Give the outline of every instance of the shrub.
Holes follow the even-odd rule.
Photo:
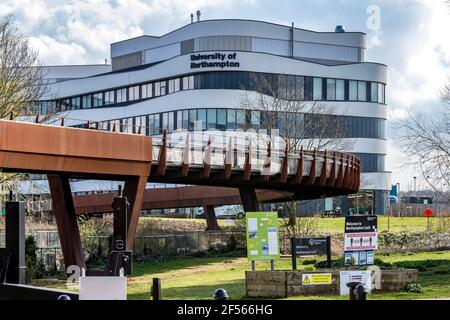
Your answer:
[[[312,272],[316,271],[316,267],[313,265],[307,265],[303,270],[303,271],[308,272]]]
[[[422,286],[418,283],[408,283],[405,288],[405,291],[411,293],[422,293],[423,291],[423,290]]]
[[[302,264],[305,265],[313,265],[317,263],[317,260],[315,259],[306,259],[302,261]]]
[[[86,259],[86,263],[88,267],[95,267],[97,266],[104,267],[109,249],[109,243],[108,238],[98,238],[107,235],[107,227],[105,223],[96,222],[96,220],[85,216],[79,216],[79,227],[82,244],[85,253]]]
[[[450,232],[450,217],[435,217],[437,218],[433,218],[432,221],[433,229],[438,232]]]
[[[32,279],[38,279],[42,278],[46,275],[46,271],[45,266],[39,259],[38,261],[37,252],[38,248],[34,236],[27,236],[25,242],[25,254],[26,276],[26,280],[29,284]]]

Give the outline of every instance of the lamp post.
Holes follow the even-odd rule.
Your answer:
[[[413,176],[414,184],[414,196],[418,197],[417,196],[416,183],[416,181],[417,177],[415,176]]]
[[[398,211],[398,216],[402,215],[401,214],[401,203],[400,188],[400,184],[398,181],[397,185],[397,189],[398,205],[397,207]]]

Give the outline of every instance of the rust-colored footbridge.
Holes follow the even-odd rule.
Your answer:
[[[259,200],[308,199],[357,193],[360,179],[360,163],[358,158],[348,154],[332,152],[301,151],[297,154],[288,154],[286,150],[268,150],[264,153],[254,149],[250,142],[242,152],[231,140],[225,145],[216,145],[210,140],[200,145],[191,141],[188,133],[182,146],[174,146],[169,143],[166,135],[158,139],[143,135],[20,122],[0,119],[0,169],[4,172],[21,172],[46,174],[49,182],[55,216],[61,241],[65,264],[84,266],[77,220],[77,213],[70,187],[69,179],[92,179],[125,181],[123,192],[130,204],[128,220],[127,248],[132,248],[142,204],[159,201],[145,197],[146,182],[170,183],[210,187],[233,188],[237,190],[245,211],[258,211],[258,198],[256,189],[263,190]],[[199,187],[197,189],[183,188],[179,195],[185,201],[189,201],[189,192],[197,192],[191,199],[198,197]],[[97,196],[97,207],[88,210],[98,210],[112,200],[107,196]],[[168,199],[178,206],[187,206],[176,201],[177,196],[160,194],[161,200]],[[224,196],[225,189],[216,189],[217,197]],[[228,196],[236,198],[237,191],[232,191]],[[82,208],[82,201],[78,198],[77,208]]]

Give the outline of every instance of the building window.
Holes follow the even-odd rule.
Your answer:
[[[217,118],[216,115],[216,109],[208,109],[207,112],[207,129],[216,129]]]
[[[187,110],[183,110],[183,119],[182,126],[183,130],[188,130],[189,128],[189,111]]]
[[[149,130],[149,135],[154,135],[155,130],[154,121],[155,123],[154,116],[155,115],[149,115],[149,126],[148,124]]]
[[[227,110],[225,109],[217,109],[217,129],[220,130],[226,130],[227,126]]]
[[[236,110],[234,109],[228,109],[227,112],[227,129],[230,129],[235,130],[236,128]]]
[[[358,95],[357,81],[355,81],[351,80],[350,82],[349,80],[349,100],[352,101],[357,101],[358,97],[357,93]]]
[[[122,120],[122,130],[120,131],[128,133],[133,133],[133,118],[127,118]]]
[[[72,109],[81,109],[81,98],[79,97],[75,97],[71,99],[71,105]]]
[[[103,97],[102,93],[95,93],[97,94],[93,94],[93,107],[99,107],[103,105]]]
[[[288,76],[280,74],[282,75],[278,75],[278,97],[276,98],[282,99],[286,99],[287,97],[287,77]]]
[[[61,103],[61,110],[63,111],[70,110],[71,108],[71,99],[63,99]]]
[[[197,120],[197,110],[193,109],[195,110],[189,110],[189,115],[188,120],[189,118],[188,129],[191,131],[195,129],[195,124]]]
[[[237,110],[236,113],[236,129],[240,129],[245,130],[246,117],[246,113],[245,110]]]
[[[87,109],[92,107],[92,95],[86,95],[82,97],[82,108]]]
[[[166,81],[162,81],[160,82],[156,82],[155,85],[155,96],[162,96],[166,94]]]
[[[197,128],[196,126],[195,130],[206,130],[207,122],[207,113],[206,109],[198,109],[197,116]]]
[[[377,102],[378,100],[378,87],[377,83],[373,82],[371,82],[371,102]]]
[[[135,133],[139,133],[139,129],[142,135],[146,135],[146,125],[147,127],[146,120],[146,116],[135,117]]]
[[[343,80],[336,80],[336,100],[341,101],[345,99],[345,81]]]
[[[336,100],[336,83],[335,79],[327,79],[327,100]]]
[[[149,84],[145,84],[141,86],[142,95],[142,99],[151,98],[153,95],[152,89],[152,85],[150,82]]]
[[[313,100],[322,100],[322,78],[313,78]]]
[[[175,92],[180,91],[180,79],[178,78],[174,79],[172,79],[168,81],[169,83],[169,90],[168,92],[169,94]]]
[[[358,81],[358,101],[366,101],[366,82],[364,81]]]
[[[127,102],[127,89],[125,88],[123,88],[121,89],[116,90],[117,96],[117,103]]]
[[[129,100],[131,101],[135,100],[139,100],[140,99],[139,92],[139,86],[134,86],[129,88]]]
[[[182,130],[183,128],[183,111],[177,111],[176,124],[176,129],[178,130]]]
[[[194,88],[194,76],[186,76],[188,77],[183,77],[183,90],[193,90]]]
[[[385,88],[384,84],[378,83],[378,103],[385,103]]]
[[[259,130],[260,128],[260,117],[261,119],[260,111],[251,111],[251,127],[256,130]]]
[[[305,99],[304,88],[305,84],[304,77],[302,76],[297,76],[296,79],[296,99],[299,100],[303,100]]]
[[[168,113],[163,113],[162,116],[163,116],[162,119],[162,128],[163,130],[167,130],[168,128]]]
[[[154,117],[154,134],[158,135],[162,133],[160,127],[160,114],[155,114]]]
[[[114,104],[115,102],[114,95],[114,91],[106,91],[104,94],[104,105]]]
[[[168,128],[169,132],[173,132],[174,130],[174,112],[169,112],[168,115]]]

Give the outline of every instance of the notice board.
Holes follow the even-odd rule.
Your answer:
[[[278,260],[280,255],[279,242],[279,233],[278,214],[275,212],[246,212],[246,218],[247,252],[247,256],[250,261],[261,260]]]

